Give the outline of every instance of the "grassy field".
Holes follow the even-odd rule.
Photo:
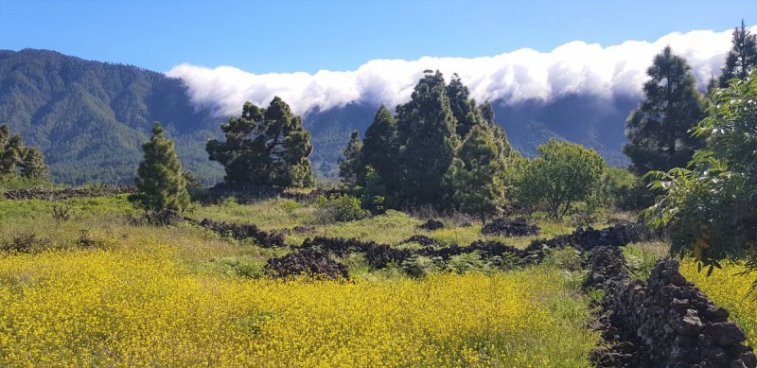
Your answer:
[[[317,366],[345,367],[364,366],[417,366],[586,367],[588,353],[598,341],[597,333],[587,329],[588,303],[578,292],[582,274],[561,266],[573,256],[565,254],[540,266],[514,271],[483,269],[459,274],[454,267],[437,270],[422,278],[410,278],[395,268],[374,272],[358,259],[342,260],[350,267],[351,281],[275,280],[259,277],[267,259],[288,251],[263,249],[250,242],[231,240],[187,223],[166,227],[145,226],[134,220],[140,214],[121,196],[69,200],[56,203],[37,201],[0,201],[0,244],[27,242],[29,253],[0,252],[0,366],[18,367],[143,366],[264,366],[268,367]],[[395,244],[413,234],[424,234],[446,242],[465,244],[479,238],[480,224],[466,227],[456,219],[443,219],[448,228],[430,232],[415,228],[424,219],[397,212],[352,222],[327,225],[317,225],[311,206],[283,199],[272,199],[245,206],[234,203],[195,208],[190,217],[253,223],[267,230],[278,230],[300,225],[314,226],[313,232],[289,237],[287,241],[296,245],[304,237],[316,235],[353,237]],[[571,231],[570,227],[543,222],[543,238]],[[68,208],[69,219],[53,218],[53,206]],[[502,239],[511,244],[526,245],[529,239]]]

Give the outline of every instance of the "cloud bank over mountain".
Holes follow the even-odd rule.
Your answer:
[[[210,68],[183,63],[166,72],[168,76],[182,79],[188,85],[191,100],[197,105],[211,108],[220,115],[238,114],[244,101],[265,105],[275,96],[280,96],[291,105],[295,112],[303,114],[318,109],[322,111],[352,103],[385,104],[392,107],[409,99],[415,84],[425,69],[440,70],[448,77],[455,72],[470,89],[473,97],[480,101],[489,100],[510,104],[531,99],[549,100],[572,93],[592,95],[609,99],[615,96],[641,96],[647,70],[655,54],[659,53],[666,45],[670,45],[675,53],[686,58],[700,87],[705,86],[711,78],[718,75],[731,44],[731,29],[723,31],[697,30],[684,33],[672,33],[653,41],[629,41],[605,47],[580,41],[569,42],[549,52],[540,52],[530,49],[521,49],[493,56],[469,58],[439,57],[424,57],[416,60],[382,59],[369,61],[353,71],[334,71],[322,70],[315,73],[276,73],[254,74],[229,66]],[[757,26],[751,26],[751,32],[757,32]]]

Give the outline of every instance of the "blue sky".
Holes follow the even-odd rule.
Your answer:
[[[743,17],[750,24],[757,24],[757,1],[464,1],[189,1],[156,0],[152,1],[82,1],[0,0],[0,49],[45,48],[88,59],[125,63],[159,71],[167,71],[177,64],[186,63],[210,67],[230,65],[255,73],[330,70],[351,70],[372,59],[385,58],[416,59],[422,56],[472,57],[493,55],[525,47],[545,52],[574,39],[609,45],[628,40],[654,40],[673,31],[685,32],[695,29],[723,30],[734,27]]]

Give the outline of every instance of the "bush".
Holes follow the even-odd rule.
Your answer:
[[[416,255],[402,262],[401,267],[404,272],[411,277],[420,278],[427,276],[430,273],[438,270],[437,262],[441,260],[433,258],[417,255]]]
[[[318,223],[327,224],[338,222],[344,222],[358,220],[367,217],[369,213],[361,207],[361,201],[356,197],[343,194],[328,195],[330,196],[319,195],[316,199],[316,219]]]
[[[603,174],[601,178],[600,189],[600,204],[605,207],[626,211],[633,211],[642,209],[648,207],[654,203],[654,194],[647,189],[643,180],[627,169],[614,167],[608,167]]]
[[[530,206],[545,205],[551,218],[560,218],[573,208],[574,202],[585,201],[597,194],[601,175],[605,167],[605,163],[601,156],[594,150],[573,143],[551,140],[537,148],[542,155],[527,163],[516,179],[514,191],[515,199],[523,205]]]

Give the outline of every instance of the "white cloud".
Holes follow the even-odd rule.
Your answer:
[[[500,100],[511,103],[533,98],[548,100],[552,97],[574,92],[609,97],[619,94],[637,96],[641,95],[641,86],[647,78],[645,73],[655,55],[667,45],[672,46],[673,52],[686,58],[700,87],[706,85],[710,78],[718,75],[726,54],[731,46],[731,30],[719,32],[698,30],[685,33],[670,33],[653,42],[641,41],[627,41],[621,44],[604,47],[579,41],[569,42],[549,52],[540,52],[530,49],[521,49],[489,57],[463,58],[450,58],[424,57],[417,60],[371,60],[353,71],[332,71],[322,70],[315,73],[278,73],[254,74],[229,66],[209,68],[185,64],[179,65],[170,70],[166,75],[182,79],[188,85],[192,101],[198,105],[211,107],[223,115],[238,114],[244,101],[265,105],[275,96],[279,96],[289,103],[296,113],[306,113],[316,108],[324,110],[354,102],[384,103],[392,107],[409,99],[413,87],[425,69],[441,70],[447,77],[457,72],[476,100]],[[757,32],[757,26],[752,26],[752,32]]]

